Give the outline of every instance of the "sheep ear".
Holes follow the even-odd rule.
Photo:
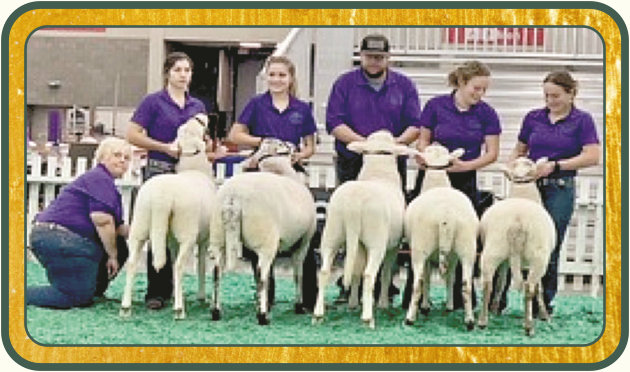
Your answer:
[[[503,172],[503,173],[507,179],[512,180],[512,170],[511,163],[506,164],[499,164],[498,167],[501,172]]]
[[[461,148],[458,148],[450,153],[450,156],[451,160],[460,158],[465,152],[465,150]]]
[[[356,142],[352,142],[347,145],[347,149],[356,153],[362,154],[365,150],[365,141],[354,141]]]

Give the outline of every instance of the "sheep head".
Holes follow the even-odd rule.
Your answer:
[[[295,151],[295,145],[292,143],[280,140],[276,138],[264,138],[257,151],[245,161],[246,166],[253,167],[258,167],[262,171],[280,174],[294,173],[291,163],[291,156]]]
[[[527,157],[519,157],[500,167],[506,177],[513,182],[521,183],[532,182],[536,180],[539,168],[549,160],[545,157],[541,158],[535,162]]]
[[[389,131],[383,130],[379,130],[369,135],[366,140],[352,142],[347,145],[347,149],[360,154],[369,155],[385,155],[406,156],[418,154],[417,150],[413,149],[401,144],[397,144],[393,135]]]
[[[203,138],[206,128],[208,120],[206,114],[197,114],[179,127],[177,133],[177,137],[174,143],[178,148],[181,155],[186,156],[195,155],[206,150],[206,144]]]
[[[459,148],[451,152],[447,148],[443,146],[438,143],[433,143],[425,148],[423,152],[419,152],[419,154],[425,162],[428,168],[434,168],[439,169],[446,168],[451,165],[452,161],[459,158],[464,154],[465,150],[461,148]]]

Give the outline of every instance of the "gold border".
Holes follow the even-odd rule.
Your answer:
[[[22,358],[33,363],[176,363],[480,363],[597,363],[609,357],[620,343],[622,331],[622,304],[621,239],[621,61],[622,46],[619,27],[609,15],[599,10],[587,9],[343,9],[200,9],[193,10],[138,9],[40,9],[26,11],[16,19],[9,33],[9,77],[9,107],[9,136],[13,145],[9,149],[9,215],[13,217],[9,223],[9,321],[8,334],[11,345]],[[535,25],[590,26],[600,33],[606,46],[606,207],[606,294],[605,332],[597,342],[587,347],[149,347],[46,347],[35,344],[26,333],[24,307],[24,192],[25,186],[24,153],[24,56],[26,39],[36,28],[47,25],[192,26],[221,25],[225,26],[290,25],[328,26],[403,25],[490,25]]]

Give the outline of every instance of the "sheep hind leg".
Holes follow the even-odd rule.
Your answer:
[[[213,321],[218,321],[221,317],[220,284],[221,276],[222,272],[221,267],[219,262],[217,262],[214,267],[213,272],[213,277],[214,281],[213,286],[214,291],[212,307],[211,312],[211,316]]]
[[[525,285],[524,293],[525,291],[524,300],[525,313],[524,320],[524,327],[526,335],[530,336],[534,336],[534,325],[532,307],[532,301],[535,295],[536,289],[536,282],[527,280]]]
[[[489,259],[484,259],[484,256],[482,254],[482,260],[481,264],[482,276],[483,298],[483,302],[478,318],[478,326],[482,329],[488,326],[488,315],[492,292],[493,282],[493,277],[496,270],[496,265],[492,264]]]
[[[363,276],[362,313],[361,318],[364,324],[373,329],[375,328],[374,313],[374,298],[373,293],[376,276],[385,254],[385,244],[382,244],[383,250],[374,250],[376,249],[366,247],[369,252]]]
[[[271,258],[261,254],[259,254],[259,258],[257,272],[257,298],[258,300],[257,317],[259,325],[268,325],[270,322],[269,313],[268,292],[270,269],[273,262]]]
[[[197,295],[196,297],[199,302],[205,302],[206,298],[206,280],[205,282],[206,274],[206,263],[207,243],[198,243],[197,267],[198,287]]]
[[[321,250],[322,262],[318,279],[318,290],[317,297],[313,313],[313,318],[312,323],[315,324],[321,323],[323,320],[325,309],[325,291],[330,277],[332,264],[337,251],[335,248],[322,246]]]
[[[141,249],[146,241],[133,238],[129,238],[129,256],[126,268],[126,282],[122,299],[119,314],[120,317],[127,318],[131,316],[131,311],[132,295],[135,275],[137,270],[137,266],[139,262]]]
[[[462,295],[464,303],[465,315],[464,322],[468,330],[474,329],[474,316],[472,308],[472,280],[473,262],[462,262]]]
[[[413,273],[413,287],[411,299],[409,305],[405,319],[404,324],[407,325],[412,325],[415,321],[419,304],[420,298],[422,292],[422,288],[424,285],[423,280],[425,264],[425,257],[421,257],[416,259],[412,257]]]
[[[303,237],[300,242],[300,246],[298,250],[293,254],[292,259],[294,276],[295,290],[295,299],[294,312],[297,314],[305,314],[304,299],[302,290],[303,284],[303,265],[310,243],[310,237]]]
[[[188,260],[190,253],[191,253],[195,243],[192,241],[185,241],[180,244],[179,251],[174,267],[173,273],[174,287],[174,307],[173,305],[174,317],[177,320],[182,320],[186,318],[185,303],[183,292],[183,275],[185,268],[185,264]]]

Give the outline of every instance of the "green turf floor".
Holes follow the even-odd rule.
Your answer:
[[[207,305],[196,301],[196,276],[185,276],[185,290],[188,313],[187,319],[175,321],[171,308],[155,311],[147,310],[143,304],[146,278],[144,274],[137,275],[133,303],[133,313],[130,319],[120,319],[118,314],[125,276],[124,270],[112,283],[106,294],[107,299],[96,303],[91,307],[66,310],[55,310],[28,306],[26,313],[26,329],[36,343],[48,345],[253,345],[501,345],[585,345],[595,342],[604,330],[604,298],[582,295],[559,295],[556,300],[556,308],[551,322],[537,321],[534,337],[525,336],[522,325],[522,295],[514,291],[510,292],[508,308],[502,317],[491,316],[488,328],[467,331],[463,324],[463,311],[444,313],[444,289],[436,285],[432,290],[433,309],[427,317],[420,315],[414,326],[402,326],[405,313],[400,306],[400,296],[396,297],[393,307],[388,310],[376,310],[376,330],[371,330],[361,324],[359,310],[348,310],[346,305],[332,305],[337,289],[332,284],[327,291],[327,307],[324,323],[312,326],[310,314],[298,315],[293,312],[294,285],[289,278],[277,277],[276,304],[272,310],[272,317],[270,326],[259,326],[256,320],[254,306],[254,284],[251,275],[227,273],[222,284],[223,319],[212,322]],[[39,264],[30,261],[27,265],[27,285],[47,284],[45,272]],[[208,289],[212,288],[211,278],[208,278]]]

